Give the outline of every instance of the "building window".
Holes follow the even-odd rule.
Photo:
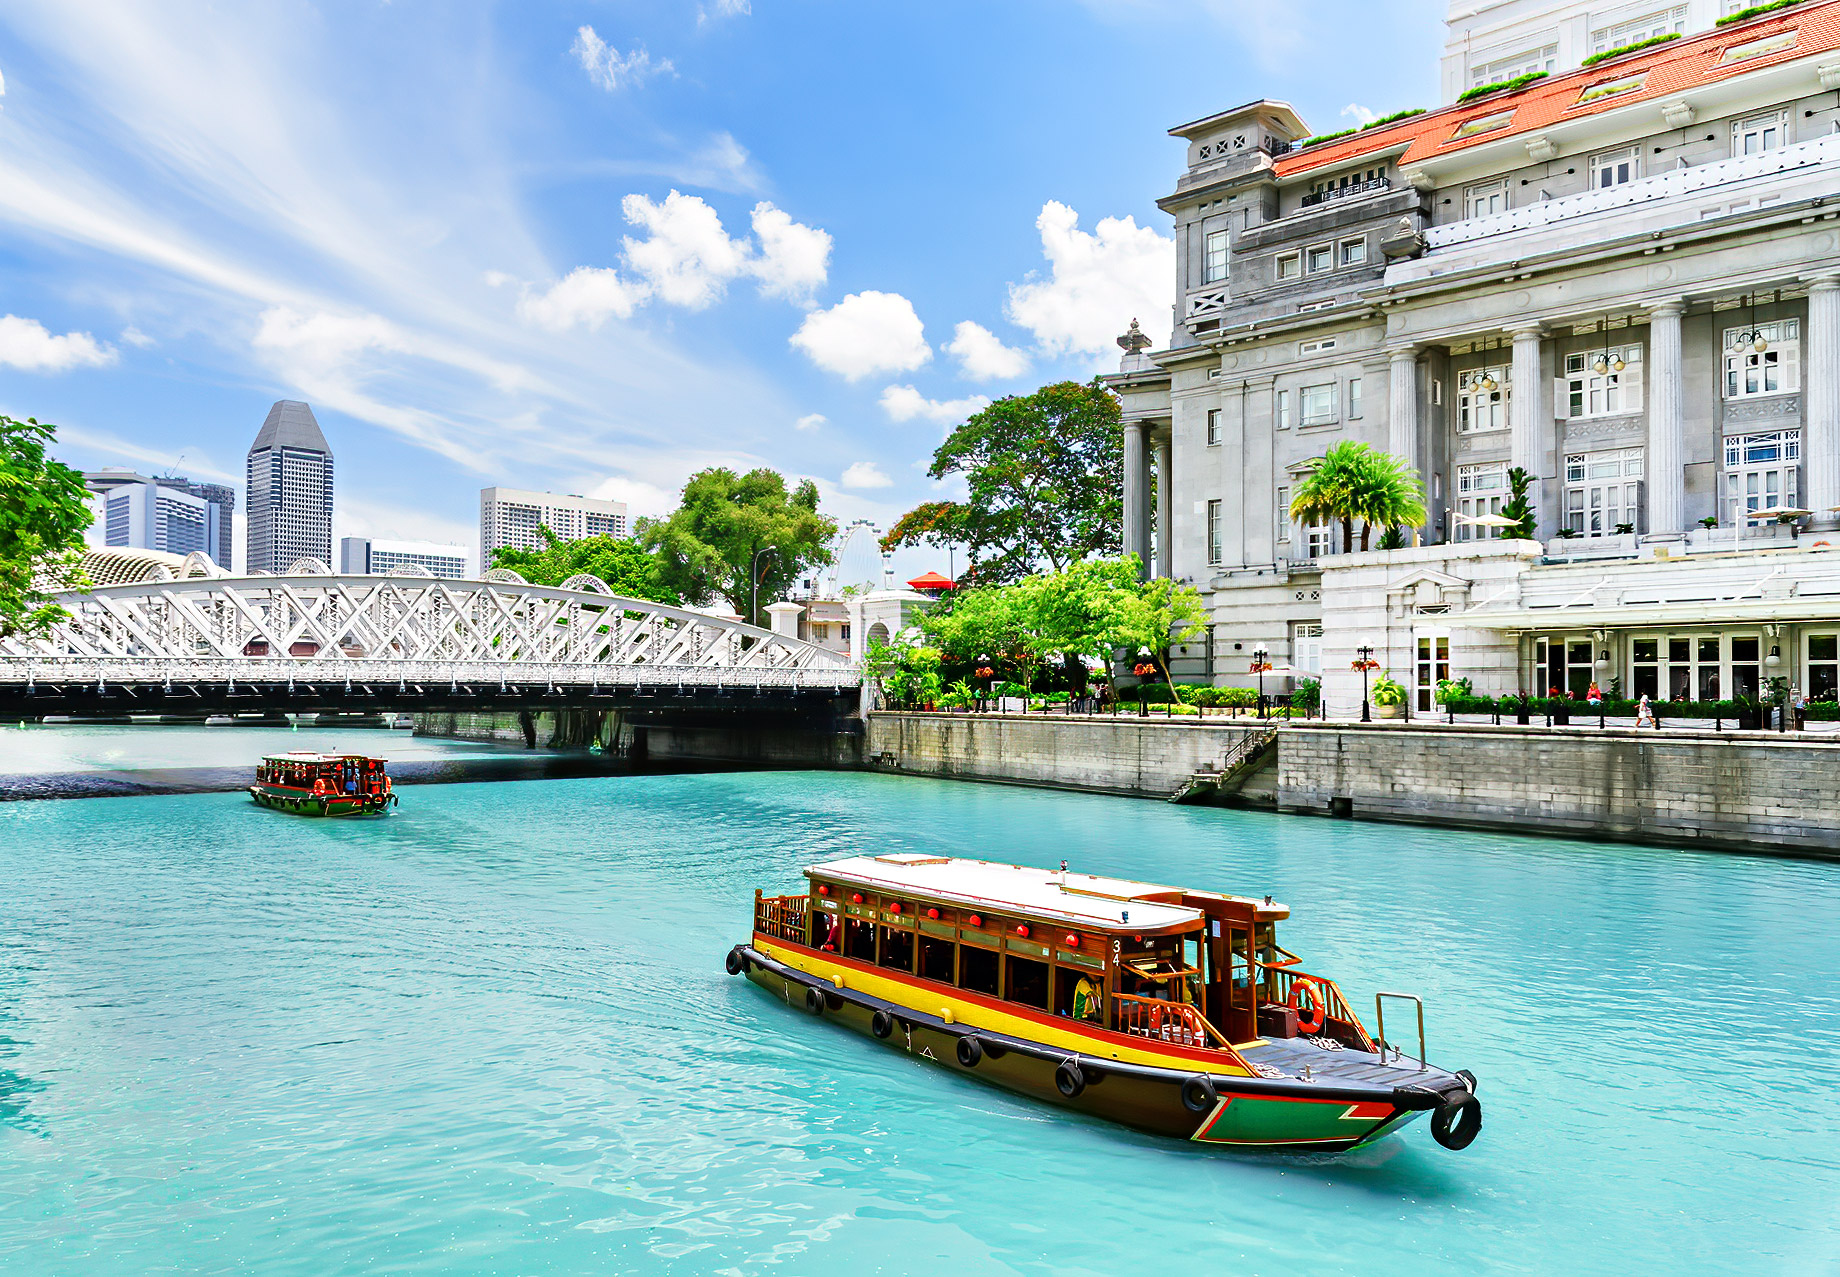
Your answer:
[[[1363,380],[1360,376],[1350,377],[1348,383],[1347,402],[1348,406],[1347,417],[1352,420],[1362,418],[1362,398]]]
[[[1799,508],[1799,466],[1801,430],[1793,429],[1727,437],[1725,443],[1724,507],[1721,513],[1737,527],[1741,521],[1771,510]]]
[[[1621,530],[1634,531],[1639,523],[1642,493],[1643,449],[1635,448],[1569,455],[1566,460],[1564,526],[1585,537],[1617,536]]]
[[[1320,623],[1294,623],[1293,628],[1292,667],[1313,677],[1321,677],[1321,654],[1323,627]]]
[[[1308,523],[1304,528],[1307,553],[1310,559],[1315,560],[1331,555],[1335,548],[1334,528],[1315,523]]]
[[[1208,501],[1207,514],[1208,562],[1212,565],[1220,564],[1222,560],[1222,501],[1217,499]]]
[[[1720,699],[1723,642],[1719,635],[1636,636],[1632,641],[1632,695],[1680,701],[1691,700],[1710,701]],[[1732,645],[1734,659],[1749,655],[1755,663],[1755,640],[1734,639]],[[1733,674],[1741,678],[1748,672],[1754,680],[1754,672],[1734,666]]]
[[[1471,69],[1471,87],[1500,83],[1524,74],[1542,71],[1551,72],[1557,68],[1557,43],[1534,48],[1511,56],[1495,59]]]
[[[1281,543],[1289,542],[1291,529],[1290,506],[1290,487],[1281,485],[1277,488],[1276,507],[1276,540]]]
[[[1507,211],[1509,207],[1509,194],[1507,178],[1502,180],[1465,187],[1464,195],[1464,214],[1466,219],[1492,215]]]
[[[1218,446],[1221,441],[1221,409],[1209,409],[1206,415],[1206,442],[1208,446]]]
[[[1340,245],[1340,264],[1344,267],[1361,265],[1367,261],[1367,244],[1364,237],[1342,241]]]
[[[1640,175],[1640,148],[1635,145],[1592,157],[1590,161],[1590,183],[1593,189],[1604,189],[1629,183]]]
[[[1300,392],[1300,404],[1302,416],[1302,424],[1306,426],[1328,424],[1336,421],[1335,400],[1336,383],[1327,383],[1303,387]]]
[[[1302,271],[1300,253],[1291,253],[1276,257],[1275,263],[1275,277],[1280,282],[1290,281],[1300,278]]]
[[[1672,33],[1684,33],[1687,19],[1687,7],[1681,6],[1649,14],[1608,27],[1595,30],[1592,34],[1592,53],[1596,54]]]
[[[1228,274],[1228,233],[1225,229],[1207,233],[1204,240],[1204,282],[1211,283],[1226,279]]]
[[[1750,328],[1726,330],[1724,337],[1725,398],[1732,399],[1775,394],[1799,389],[1799,320],[1786,320]],[[1760,352],[1755,348],[1759,335],[1766,348]]]
[[[1308,271],[1312,274],[1329,271],[1333,266],[1332,250],[1328,244],[1309,248],[1306,253]]]
[[[1299,352],[1301,357],[1333,350],[1337,348],[1338,338],[1326,338],[1300,343]]]
[[[1456,477],[1457,512],[1468,519],[1487,514],[1499,514],[1508,494],[1507,461],[1457,466]],[[1459,521],[1456,531],[1457,541],[1484,540],[1496,535],[1497,529],[1474,525]]]
[[[1781,110],[1743,119],[1733,123],[1733,156],[1753,155],[1781,148],[1787,144],[1787,118]]]
[[[1806,694],[1809,700],[1833,701],[1840,696],[1840,635],[1827,633],[1823,634],[1808,634],[1805,639],[1807,661]]]
[[[1276,428],[1282,430],[1291,428],[1291,405],[1290,390],[1278,390],[1276,394]]]
[[[1427,713],[1434,709],[1437,684],[1450,678],[1450,641],[1448,636],[1421,636],[1416,639],[1415,676],[1418,712]]]
[[[1568,416],[1572,418],[1602,417],[1640,412],[1642,405],[1642,346],[1633,345],[1600,352],[1574,352],[1566,356],[1566,377],[1568,392]]]
[[[1510,384],[1508,367],[1470,369],[1459,374],[1458,432],[1467,434],[1506,429],[1509,425]]]

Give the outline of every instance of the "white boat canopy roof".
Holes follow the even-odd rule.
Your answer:
[[[810,867],[805,875],[864,887],[880,893],[909,894],[966,905],[1060,920],[1087,928],[1123,932],[1156,931],[1198,925],[1205,916],[1198,910],[1145,897],[1183,894],[1182,889],[1135,881],[992,862],[926,855],[922,853],[900,853],[874,857],[851,857]]]

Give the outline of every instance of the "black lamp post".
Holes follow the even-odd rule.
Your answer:
[[[758,566],[760,559],[763,555],[772,555],[777,559],[777,549],[771,545],[757,550],[753,556],[751,567],[752,590],[750,623],[759,624],[758,589],[760,580]]]
[[[1266,705],[1263,690],[1263,675],[1267,665],[1269,652],[1261,646],[1255,650],[1252,656],[1254,668],[1257,678],[1259,717],[1263,720],[1266,716]]]
[[[1363,695],[1361,717],[1361,722],[1371,722],[1369,695],[1369,676],[1374,648],[1364,645],[1357,649],[1357,653],[1360,658],[1363,677]]]

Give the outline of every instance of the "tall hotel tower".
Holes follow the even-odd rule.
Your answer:
[[[330,568],[332,561],[333,455],[307,403],[283,400],[274,403],[247,456],[247,537],[246,572],[283,573],[300,558],[313,558]]]

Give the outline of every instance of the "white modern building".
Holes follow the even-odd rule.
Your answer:
[[[93,545],[154,550],[181,556],[201,551],[216,560],[224,537],[223,515],[219,504],[162,480],[119,469],[105,469],[84,474],[94,518],[87,538]]]
[[[339,571],[344,574],[387,574],[393,572],[430,576],[446,579],[461,579],[466,576],[467,549],[459,545],[418,541],[360,537],[343,537],[340,542]]]
[[[1178,673],[1246,684],[1253,652],[1321,673],[1332,705],[1359,702],[1355,655],[1365,645],[1429,707],[1438,677],[1471,677],[1480,693],[1612,686],[1664,695],[1733,696],[1780,676],[1813,693],[1832,692],[1840,625],[1840,309],[1840,0],[1805,3],[1718,26],[1691,7],[1681,38],[1602,60],[1345,135],[1316,138],[1288,104],[1261,100],[1179,127],[1189,165],[1160,205],[1175,220],[1179,301],[1166,348],[1134,336],[1115,378],[1125,417],[1125,543],[1159,574],[1193,582],[1209,605],[1209,632],[1180,653]],[[1407,550],[1345,554],[1338,530],[1293,522],[1289,499],[1331,445],[1347,438],[1399,455],[1423,478],[1431,514]],[[1530,477],[1538,541],[1504,542],[1476,518],[1500,512],[1514,467]],[[1574,28],[1584,6],[1526,2],[1477,10]]]
[[[1718,20],[1750,7],[1742,0],[1688,0],[1684,3],[1642,0],[1605,3],[1580,0],[1555,5],[1549,0],[1451,0],[1446,23],[1447,37],[1441,65],[1443,101],[1454,102],[1463,92],[1537,73],[1553,74],[1580,68],[1585,60],[1625,46],[1670,35],[1682,36],[1712,30]]]
[[[308,404],[297,401],[278,401],[272,406],[247,456],[247,526],[246,571],[284,573],[301,559],[312,560],[329,568],[332,561],[333,455]]]
[[[545,545],[538,528],[548,528],[558,541],[566,542],[599,536],[624,537],[628,530],[627,506],[623,502],[491,486],[480,491],[480,527],[482,567],[490,567],[493,553],[498,549],[539,550]]]

